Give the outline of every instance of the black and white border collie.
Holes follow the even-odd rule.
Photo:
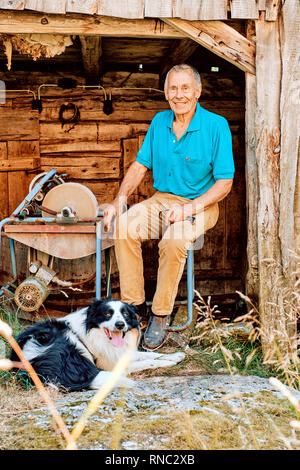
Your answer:
[[[89,306],[59,319],[51,319],[36,323],[23,332],[17,337],[17,341],[29,361],[42,381],[46,384],[52,384],[63,390],[70,391],[77,391],[91,389],[97,389],[108,380],[110,372],[124,352],[130,335],[135,335],[137,346],[139,338],[139,323],[134,306],[115,300],[104,299],[95,301]],[[128,373],[156,368],[173,366],[182,360],[186,354],[181,352],[172,354],[161,354],[153,352],[136,351],[135,356],[128,369]],[[133,386],[133,381],[123,376],[116,385],[128,387]],[[18,361],[16,354],[13,350],[11,356],[11,361]]]

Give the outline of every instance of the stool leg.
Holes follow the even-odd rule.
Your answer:
[[[187,311],[188,309],[186,322],[184,325],[174,326],[169,327],[167,331],[181,331],[186,329],[191,323],[193,319],[193,310],[194,288],[194,252],[193,248],[188,250],[187,255]]]
[[[187,265],[187,290],[188,312],[188,316],[187,320],[189,325],[192,321],[193,317],[193,310],[194,288],[194,252],[193,248],[192,248],[188,250]]]
[[[101,299],[101,247],[101,234],[102,224],[103,223],[99,222],[96,225],[96,299],[99,300]]]
[[[14,241],[13,239],[9,238],[10,252],[11,258],[11,262],[12,270],[14,278],[17,278],[17,272],[16,257]]]
[[[108,298],[111,298],[111,248],[108,248],[104,250],[105,252],[105,257],[106,275],[107,295]]]

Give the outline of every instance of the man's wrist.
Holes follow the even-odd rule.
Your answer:
[[[123,212],[123,208],[127,206],[127,197],[125,196],[117,196],[112,203],[112,204],[115,208],[117,213],[121,213]]]

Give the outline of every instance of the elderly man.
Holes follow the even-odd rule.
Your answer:
[[[176,295],[184,267],[188,249],[195,240],[216,224],[219,214],[218,203],[230,192],[234,174],[231,133],[227,121],[222,117],[203,109],[198,102],[202,90],[200,75],[192,66],[182,64],[173,67],[167,74],[165,84],[165,95],[171,109],[157,114],[152,121],[135,161],[128,170],[121,185],[117,196],[112,204],[104,213],[104,223],[106,228],[110,226],[114,216],[116,217],[116,228],[115,251],[120,277],[121,300],[137,306],[141,318],[147,317],[147,310],[145,300],[141,242],[150,238],[161,238],[159,245],[159,264],[156,291],[154,296],[148,325],[143,338],[143,348],[149,350],[158,349],[165,341]],[[141,182],[147,170],[152,170],[155,193],[152,197],[132,207],[126,212],[122,212],[128,198]]]

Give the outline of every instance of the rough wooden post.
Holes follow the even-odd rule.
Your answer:
[[[259,284],[258,279],[258,263],[257,216],[258,194],[257,168],[255,147],[256,143],[255,138],[255,120],[256,98],[256,76],[246,71],[245,77],[246,87],[245,98],[246,96],[245,111],[245,131],[246,153],[245,175],[246,179],[246,194],[247,216],[248,237],[247,242],[247,249],[248,269],[246,279],[246,293],[256,304],[258,299]],[[254,42],[255,32],[255,25],[254,21],[248,21],[247,30],[247,38]]]
[[[294,243],[295,238],[294,209],[294,200],[296,204],[297,185],[299,189],[299,172],[297,175],[297,163],[299,151],[300,121],[300,70],[299,66],[300,58],[299,40],[300,20],[300,4],[298,0],[293,0],[285,2],[282,8],[282,31],[281,38],[282,68],[282,87],[280,107],[280,113],[282,134],[281,143],[280,174],[280,220],[279,233],[281,245],[283,272],[286,277],[290,278],[295,268],[295,254],[296,246]]]
[[[272,360],[288,353],[295,353],[296,342],[293,333],[289,316],[284,304],[285,286],[283,274],[279,234],[280,214],[280,145],[281,141],[280,120],[280,105],[282,69],[279,19],[275,22],[265,22],[265,12],[262,12],[260,18],[256,22],[257,53],[256,58],[257,82],[257,104],[255,124],[256,146],[256,152],[259,188],[258,213],[258,256],[259,278],[259,308],[262,331],[262,346],[265,360]]]

